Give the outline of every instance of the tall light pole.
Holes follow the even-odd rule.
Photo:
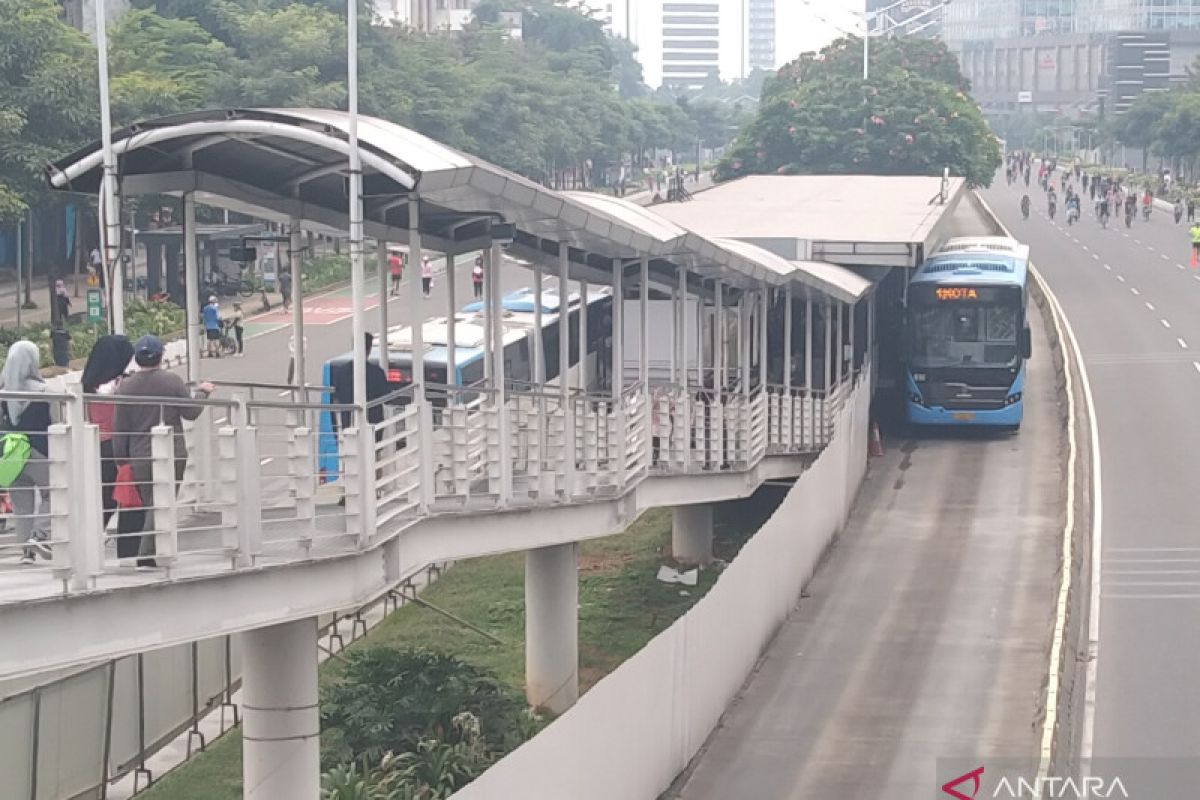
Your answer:
[[[110,319],[112,332],[122,335],[125,331],[124,295],[124,269],[121,259],[120,211],[117,200],[117,165],[112,143],[112,130],[109,88],[105,0],[95,0],[96,45],[98,54],[99,89],[102,137],[101,135],[103,171],[99,202],[101,219],[100,236],[110,295]]]
[[[869,43],[872,35],[871,26],[874,20],[879,19],[878,29],[874,35],[887,35],[907,28],[909,33],[915,33],[933,24],[933,20],[927,20],[911,28],[916,22],[945,8],[952,0],[944,0],[917,13],[900,20],[893,19],[890,12],[907,4],[911,0],[896,0],[896,2],[877,10],[868,10],[863,12],[864,25],[863,34],[864,45],[863,52],[863,81],[869,80]]]
[[[365,321],[363,317],[364,295],[362,168],[358,142],[358,26],[356,0],[347,0],[348,28],[348,133],[349,155],[349,223],[353,318],[352,323],[353,353],[353,388],[355,404],[365,411],[368,400],[366,390],[366,362],[370,354],[365,352]],[[360,429],[367,425],[366,414],[357,422]],[[415,264],[410,269],[417,269],[421,265]],[[362,502],[371,502],[365,496]]]

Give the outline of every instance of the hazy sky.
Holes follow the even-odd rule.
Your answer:
[[[841,35],[837,27],[853,31],[860,26],[861,13],[865,7],[865,0],[776,0],[777,48],[777,61],[781,65],[792,60],[800,53],[809,50],[816,50]],[[821,17],[825,18],[829,24],[821,21]],[[849,11],[860,12],[855,15]]]

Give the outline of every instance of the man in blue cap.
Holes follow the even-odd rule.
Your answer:
[[[157,336],[145,335],[135,343],[134,360],[140,371],[123,379],[115,394],[119,397],[179,398],[181,404],[136,403],[116,403],[113,424],[113,456],[118,465],[130,463],[143,508],[121,509],[118,524],[118,558],[138,557],[138,568],[155,567],[153,537],[135,535],[153,528],[151,450],[150,431],[159,424],[170,426],[174,431],[175,474],[176,486],[182,480],[188,455],[181,421],[198,419],[204,406],[188,403],[193,399],[209,397],[215,389],[211,383],[200,383],[193,392],[179,375],[161,369],[165,349]]]

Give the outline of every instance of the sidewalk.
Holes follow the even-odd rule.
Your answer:
[[[38,307],[34,309],[22,309],[20,313],[22,325],[47,322],[51,319],[51,309],[50,292],[45,275],[39,275],[34,277],[29,296]],[[15,328],[17,324],[18,287],[16,282],[0,283],[0,328]],[[74,284],[75,275],[71,274],[63,278],[71,297],[73,314],[85,310],[86,277],[80,274],[79,295],[75,297]]]

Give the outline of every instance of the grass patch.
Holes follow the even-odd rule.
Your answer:
[[[660,583],[655,576],[660,565],[670,562],[671,510],[657,509],[646,512],[622,534],[581,543],[579,562],[579,634],[581,691],[586,691],[690,609],[714,584],[719,573],[716,569],[702,570],[697,587]],[[524,556],[520,553],[474,559],[457,563],[421,595],[424,600],[474,624],[501,640],[500,645],[431,609],[412,603],[396,611],[351,648],[386,645],[416,646],[457,655],[464,660],[494,672],[503,681],[524,690]],[[241,797],[241,736],[238,730],[212,743],[206,751],[167,775],[143,795],[147,800],[236,800]],[[777,504],[775,497],[760,493],[747,500],[718,506],[715,522],[714,550],[718,557],[729,561]],[[335,679],[342,665],[335,657],[321,667],[321,682]]]

